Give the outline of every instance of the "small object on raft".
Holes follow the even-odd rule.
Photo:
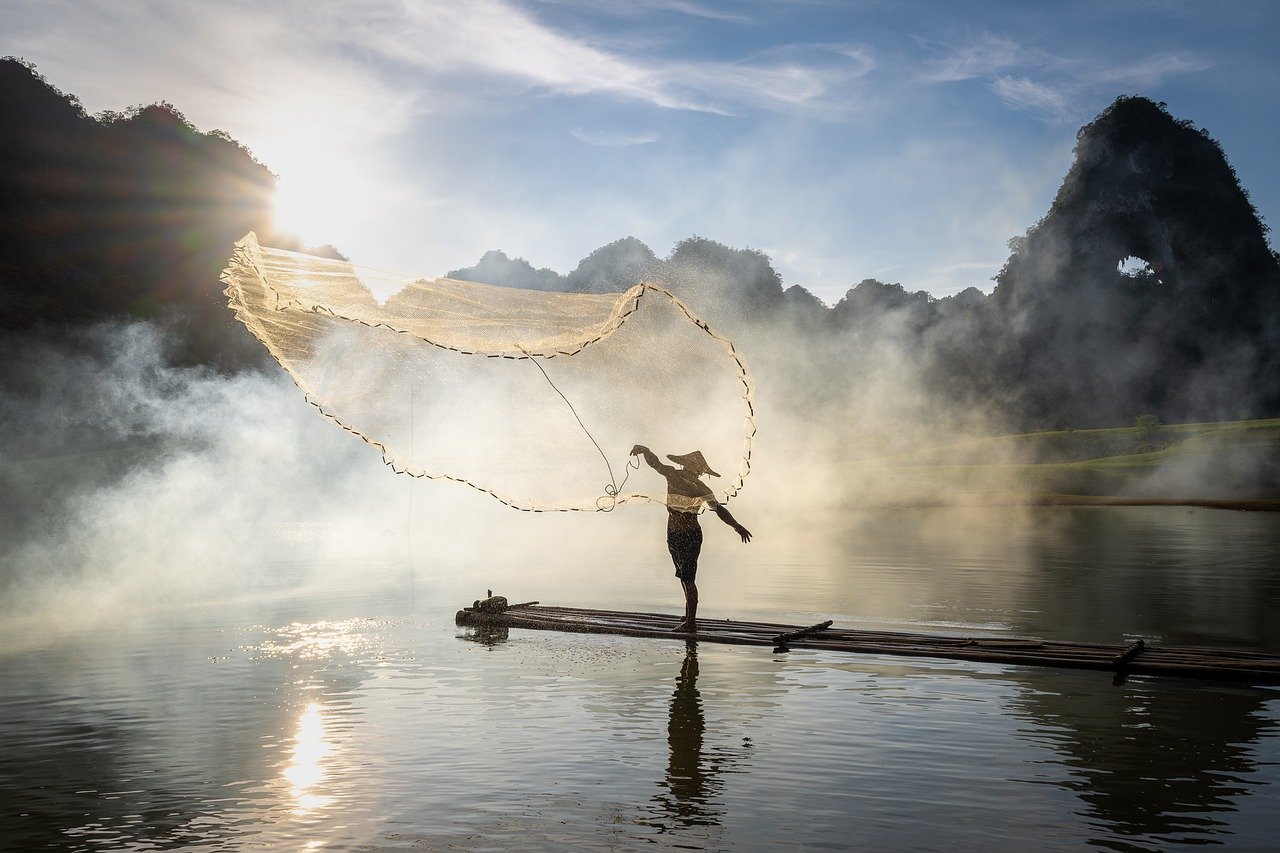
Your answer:
[[[457,612],[456,623],[461,626],[499,626],[536,630],[549,630],[720,643],[886,655],[941,658],[1011,664],[1099,670],[1134,675],[1158,675],[1271,684],[1280,683],[1280,654],[1199,647],[1156,646],[1140,640],[1123,645],[1082,643],[1015,637],[965,637],[837,628],[829,622],[804,628],[775,623],[699,618],[696,635],[672,634],[680,616],[547,606],[529,602],[492,613],[477,605]]]
[[[494,596],[489,589],[487,598],[482,600],[475,600],[471,608],[466,608],[467,611],[498,614],[513,609],[523,608],[539,604],[538,600],[513,604],[509,604],[507,598],[503,596]]]
[[[1141,653],[1145,650],[1146,646],[1144,640],[1140,638],[1127,647],[1113,659],[1113,666],[1117,667],[1121,667],[1133,660]]]

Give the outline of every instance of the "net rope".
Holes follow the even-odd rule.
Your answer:
[[[319,414],[378,451],[394,473],[463,484],[523,512],[609,511],[620,505],[653,502],[692,512],[704,501],[668,493],[655,476],[644,490],[623,491],[636,464],[628,458],[632,444],[648,443],[676,453],[698,448],[719,465],[737,458],[737,470],[711,491],[721,503],[738,495],[751,468],[756,430],[754,388],[745,360],[732,341],[712,328],[669,289],[645,281],[621,293],[569,293],[521,289],[378,270],[263,246],[252,232],[238,242],[222,279],[229,307],[288,374]],[[618,483],[611,457],[623,462],[624,479]],[[414,418],[413,399],[428,407]],[[609,481],[601,487],[601,459]]]

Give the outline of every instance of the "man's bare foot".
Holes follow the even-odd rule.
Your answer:
[[[675,633],[692,633],[696,632],[696,623],[692,622],[689,620],[683,620],[671,630]]]

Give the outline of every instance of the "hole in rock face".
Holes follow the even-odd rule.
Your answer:
[[[1132,279],[1149,279],[1153,281],[1160,281],[1158,269],[1145,259],[1131,255],[1119,260],[1117,270],[1120,274]]]

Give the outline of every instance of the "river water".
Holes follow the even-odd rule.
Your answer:
[[[135,616],[8,650],[0,657],[0,846],[15,849],[721,849],[1161,849],[1205,842],[1247,851],[1280,845],[1280,690],[1191,680],[1134,678],[1119,687],[1104,673],[705,644],[540,632],[479,635],[453,626],[453,611],[486,590],[563,605],[677,611],[680,597],[663,552],[658,515],[635,515],[614,531],[645,539],[621,559],[606,534],[581,544],[562,521],[563,548],[503,543],[510,560],[446,566],[427,545],[404,557],[369,557],[317,582],[304,554],[266,567],[259,588],[182,606],[141,609]],[[700,582],[704,615],[912,630],[1121,642],[1129,638],[1280,651],[1280,515],[1163,508],[998,509],[814,513],[793,538],[739,545],[726,530],[709,528]]]

